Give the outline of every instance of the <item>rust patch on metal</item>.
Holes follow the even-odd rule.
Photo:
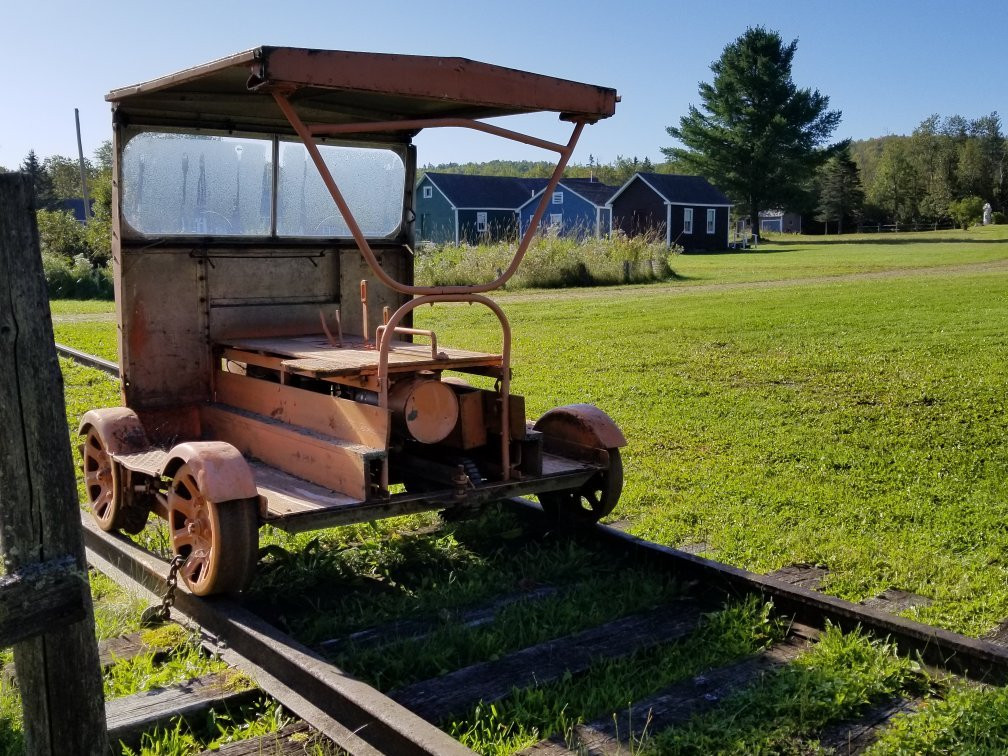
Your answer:
[[[556,408],[548,412],[537,420],[533,427],[548,437],[554,437],[583,447],[608,449],[625,447],[627,443],[625,437],[613,420],[604,412],[595,406],[587,404],[575,404]]]

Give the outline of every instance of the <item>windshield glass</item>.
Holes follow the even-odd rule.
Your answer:
[[[405,165],[400,155],[389,149],[320,145],[320,153],[365,236],[386,237],[396,232],[400,226],[405,185]],[[350,232],[304,145],[299,143],[281,142],[280,147],[280,163],[277,232],[280,236],[337,237],[350,237]]]
[[[242,138],[160,133],[143,133],[132,138],[123,149],[123,211],[125,219],[134,230],[146,234],[269,235],[272,197],[272,181],[270,171],[271,141]]]
[[[271,139],[146,132],[132,136],[122,151],[122,217],[133,230],[145,235],[189,235],[270,236],[274,200],[273,143]],[[364,234],[372,238],[392,236],[401,226],[406,169],[402,157],[392,149],[320,145],[321,153]],[[352,236],[302,143],[280,142],[276,205],[276,235],[286,237],[348,237]]]

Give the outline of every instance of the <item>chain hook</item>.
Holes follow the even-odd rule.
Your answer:
[[[148,626],[170,621],[171,611],[175,601],[175,595],[178,583],[178,572],[186,560],[186,556],[177,553],[171,561],[166,581],[166,590],[160,606],[150,606],[141,614],[141,624]]]

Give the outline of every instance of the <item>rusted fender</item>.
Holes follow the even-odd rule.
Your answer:
[[[163,476],[171,479],[182,464],[188,464],[193,473],[200,491],[207,500],[216,503],[241,499],[258,498],[254,474],[241,453],[232,445],[219,441],[200,441],[180,444],[171,449],[168,460],[161,470]]]
[[[545,436],[556,438],[566,443],[576,444],[585,447],[603,449],[621,448],[627,445],[625,437],[617,425],[605,412],[591,404],[572,404],[551,409],[537,420],[534,425],[534,430],[542,432]]]
[[[134,411],[125,407],[95,409],[86,412],[81,420],[78,433],[84,436],[92,426],[98,432],[105,444],[108,452],[112,454],[128,454],[142,452],[150,448],[150,444],[148,440],[142,424]]]

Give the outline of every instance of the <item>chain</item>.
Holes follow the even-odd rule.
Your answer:
[[[175,594],[178,582],[178,572],[187,559],[184,555],[178,554],[172,558],[166,582],[166,590],[160,606],[152,606],[143,612],[141,619],[143,625],[151,625],[166,622],[170,619],[171,611],[175,601]]]

